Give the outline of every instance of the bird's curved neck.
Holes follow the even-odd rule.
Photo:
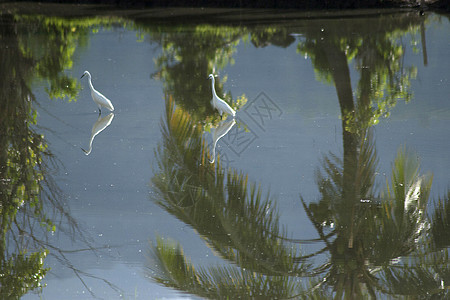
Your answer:
[[[88,79],[89,85],[91,90],[95,90],[92,83],[91,76],[92,75],[88,74]]]
[[[213,95],[216,97],[218,97],[215,89],[215,80],[213,76],[212,81],[212,87]]]

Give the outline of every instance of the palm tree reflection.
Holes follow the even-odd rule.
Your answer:
[[[317,276],[323,279],[321,285],[334,291],[335,298],[359,299],[369,296],[374,298],[380,295],[433,295],[441,297],[445,292],[439,285],[444,274],[439,272],[429,273],[429,263],[424,263],[424,258],[430,254],[437,255],[445,264],[444,269],[448,269],[448,256],[432,247],[433,243],[428,234],[430,223],[426,210],[433,176],[420,174],[418,158],[404,147],[400,149],[394,161],[390,180],[383,189],[377,191],[374,187],[378,162],[371,127],[379,122],[380,117],[387,117],[398,99],[411,100],[410,79],[415,76],[414,66],[408,69],[403,65],[404,46],[393,39],[389,22],[379,25],[387,31],[378,30],[374,35],[371,29],[365,28],[358,30],[360,37],[348,34],[358,22],[336,27],[331,20],[330,26],[323,25],[324,29],[320,32],[311,27],[305,29],[304,41],[299,44],[299,50],[311,56],[316,71],[333,83],[336,89],[341,112],[343,145],[343,159],[331,153],[323,158],[322,167],[317,176],[317,183],[321,196],[320,201],[307,204],[301,199],[308,216],[325,246],[323,250],[329,252],[330,256],[326,263],[317,267]],[[348,61],[349,57],[355,57],[357,64],[363,66],[359,71],[361,75],[356,94],[352,91]],[[418,22],[416,18],[405,18],[394,25],[399,28]],[[422,278],[418,274],[424,274],[422,283],[412,279]],[[434,275],[425,277],[426,272]],[[377,48],[373,44],[382,45]],[[371,49],[377,49],[373,54]]]
[[[209,164],[210,154],[201,135],[202,129],[184,109],[175,106],[172,98],[166,99],[166,113],[162,128],[164,141],[157,152],[158,168],[152,181],[156,196],[155,201],[180,220],[192,226],[218,255],[233,264],[225,267],[212,267],[196,270],[185,256],[179,244],[159,239],[152,250],[154,261],[149,264],[149,274],[156,282],[203,297],[284,298],[320,298],[352,299],[405,296],[440,298],[448,296],[450,273],[447,249],[450,220],[449,198],[440,199],[430,216],[427,211],[432,180],[431,174],[422,174],[417,156],[405,147],[401,147],[393,162],[391,175],[384,186],[376,183],[378,160],[372,128],[381,118],[389,116],[389,110],[396,105],[398,99],[411,100],[410,79],[415,76],[415,67],[405,69],[402,58],[405,50],[391,36],[392,27],[406,28],[419,21],[414,18],[406,18],[395,24],[381,18],[380,26],[386,30],[375,35],[368,28],[355,38],[355,25],[330,22],[324,33],[306,21],[302,29],[304,39],[297,49],[311,58],[316,71],[335,86],[342,118],[343,157],[330,153],[324,156],[316,180],[320,193],[319,201],[305,201],[300,195],[300,201],[317,233],[317,244],[323,248],[311,254],[300,252],[303,240],[288,238],[288,229],[281,229],[274,199],[268,194],[264,199],[260,187],[248,183],[246,175],[233,169],[223,170],[218,158],[214,164]],[[352,90],[348,60],[356,56],[361,76],[356,93]],[[313,261],[326,261],[317,266]],[[377,49],[378,53],[370,53],[371,49]]]
[[[432,295],[440,297],[446,293],[445,283],[448,279],[449,265],[447,252],[436,247],[436,242],[428,233],[434,229],[438,232],[449,223],[440,221],[434,226],[427,216],[426,209],[432,180],[430,175],[421,175],[416,155],[404,148],[400,149],[393,163],[391,179],[380,192],[375,189],[375,180],[378,161],[372,135],[368,129],[362,137],[354,136],[357,146],[356,158],[351,166],[331,153],[325,156],[317,180],[321,196],[319,201],[308,204],[301,198],[302,203],[324,246],[322,250],[308,255],[300,255],[301,241],[287,239],[287,230],[281,230],[278,225],[278,213],[269,194],[263,201],[261,190],[254,185],[248,185],[246,176],[232,170],[222,171],[219,160],[213,165],[208,164],[209,153],[199,128],[195,126],[187,113],[175,106],[170,98],[167,102],[166,120],[163,125],[164,141],[162,147],[158,149],[159,171],[152,181],[156,192],[156,202],[178,218],[196,229],[210,247],[223,258],[237,265],[195,269],[191,262],[186,258],[180,245],[160,238],[152,249],[153,262],[149,266],[148,273],[156,282],[204,297],[259,297],[264,294],[267,298],[328,297],[356,299],[384,295]],[[312,259],[328,252],[328,259],[323,264],[314,266]],[[345,176],[359,179],[349,184],[344,181]],[[435,213],[445,219],[442,209],[437,207]]]
[[[402,267],[409,270],[400,258],[421,253],[419,249],[428,246],[426,209],[431,183],[431,176],[420,175],[418,162],[413,154],[404,149],[400,149],[393,165],[391,180],[381,192],[375,193],[373,180],[376,175],[375,152],[370,134],[363,139],[353,172],[358,175],[359,180],[345,187],[343,180],[345,171],[342,166],[342,162],[330,159],[331,155],[324,158],[323,169],[317,180],[322,196],[318,203],[307,204],[302,200],[303,205],[330,255],[329,261],[316,268],[324,279],[323,284],[333,288],[337,298],[360,298],[367,294],[375,298],[378,293],[399,294],[386,280],[386,276]],[[325,232],[334,228],[333,232],[325,238]],[[423,268],[420,264],[414,264],[411,268]],[[413,292],[409,295],[417,295]]]
[[[166,113],[162,128],[163,134],[163,145],[157,150],[158,170],[152,181],[156,193],[155,201],[179,219],[195,228],[205,241],[219,256],[241,267],[222,267],[210,268],[199,273],[195,272],[190,263],[180,255],[183,251],[178,247],[174,248],[160,240],[154,250],[155,257],[160,267],[154,270],[155,280],[162,282],[169,286],[207,297],[213,297],[219,295],[233,295],[280,295],[291,296],[301,283],[295,277],[306,275],[309,271],[309,265],[298,259],[300,251],[298,246],[284,241],[286,232],[279,228],[278,215],[274,203],[268,194],[264,199],[260,188],[253,184],[249,184],[246,175],[233,170],[224,171],[221,167],[219,158],[214,164],[209,164],[210,156],[206,142],[201,135],[202,129],[195,126],[189,114],[179,107],[174,107],[174,101],[169,97],[166,102]]]

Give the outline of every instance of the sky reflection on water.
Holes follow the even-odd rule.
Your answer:
[[[448,295],[448,189],[450,161],[448,153],[448,94],[449,44],[444,40],[450,31],[448,16],[430,14],[422,18],[413,13],[388,13],[373,17],[301,19],[283,23],[245,23],[241,26],[185,23],[161,24],[150,18],[97,18],[74,19],[2,14],[3,62],[0,69],[5,80],[2,96],[2,182],[3,258],[5,271],[19,270],[19,258],[29,258],[22,271],[39,275],[33,286],[47,284],[41,291],[43,299],[58,299],[63,292],[67,299],[103,298],[178,297],[173,288],[201,297],[255,297],[261,293],[271,298],[384,295],[433,295],[437,297]],[[115,105],[114,119],[94,135],[97,110],[86,83],[78,79],[85,69],[92,71],[95,87],[106,94]],[[211,85],[207,77],[212,72],[217,73],[216,90],[236,111],[236,122],[221,136],[213,156],[214,134],[221,122],[220,114],[210,106]],[[22,286],[13,292],[27,300],[40,297],[19,283],[7,278],[1,285]],[[88,157],[81,150],[93,136],[96,141]],[[409,263],[401,257],[414,257]]]

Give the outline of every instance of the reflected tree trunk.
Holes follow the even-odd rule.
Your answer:
[[[342,127],[344,151],[344,170],[348,170],[344,175],[344,183],[349,182],[354,183],[355,175],[349,167],[354,165],[354,162],[356,158],[356,149],[357,141],[355,135],[350,132],[346,129],[349,121],[355,118],[355,107],[353,99],[353,93],[351,85],[350,74],[346,56],[344,52],[331,44],[328,44],[323,47],[328,60],[331,74],[334,81],[340,107],[342,119]]]
[[[422,50],[423,56],[423,60],[424,66],[427,66],[428,64],[427,51],[426,41],[425,24],[424,25],[425,20],[423,20],[420,25],[421,36]]]
[[[353,205],[356,198],[357,184],[356,185],[357,178],[356,174],[357,166],[357,138],[355,134],[347,130],[349,121],[355,120],[355,108],[351,84],[350,73],[346,56],[344,52],[333,44],[326,44],[323,48],[329,64],[330,72],[334,81],[340,107],[342,122],[343,148],[343,179],[342,201],[337,205],[342,206],[340,212],[346,214],[341,220],[347,220],[348,224],[340,224],[345,226],[349,226],[350,234],[349,232],[348,248],[353,248],[353,230],[352,221],[354,212]]]

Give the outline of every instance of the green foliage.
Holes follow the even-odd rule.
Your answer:
[[[18,299],[29,291],[42,287],[40,283],[49,269],[43,268],[45,258],[47,254],[47,250],[28,254],[24,253],[13,254],[7,261],[1,261],[0,266],[0,297],[3,299]]]
[[[345,299],[355,297],[362,299],[377,297],[379,293],[386,295],[423,295],[430,294],[434,297],[444,297],[448,290],[441,285],[449,279],[448,252],[435,250],[427,235],[427,221],[425,212],[431,186],[431,175],[421,175],[417,155],[404,148],[400,149],[393,165],[391,182],[378,195],[373,186],[378,161],[372,135],[368,133],[355,139],[360,143],[353,146],[360,150],[347,152],[355,157],[341,159],[331,154],[324,157],[323,173],[318,173],[317,181],[322,195],[320,202],[307,205],[302,199],[308,217],[316,228],[320,238],[324,243],[324,249],[310,255],[300,256],[278,227],[279,220],[271,199],[261,200],[261,190],[253,185],[248,186],[246,175],[231,170],[223,171],[220,167],[220,159],[213,170],[205,163],[208,152],[189,115],[173,105],[173,100],[169,100],[164,133],[165,147],[159,150],[160,172],[153,180],[157,202],[181,220],[195,228],[215,253],[239,266],[195,268],[185,256],[180,245],[160,238],[151,250],[154,259],[149,262],[148,273],[156,282],[206,298],[232,298],[237,297],[322,299],[327,298]],[[314,269],[310,267],[308,260],[325,251],[329,253],[329,260]],[[411,254],[408,264],[395,264],[396,260]],[[307,286],[299,280],[305,276],[314,276]],[[348,183],[345,178],[356,178],[356,182]],[[187,157],[184,152],[197,153]],[[327,227],[335,228],[326,234]]]
[[[157,245],[151,248],[151,253],[154,260],[149,262],[149,268],[147,272],[156,282],[209,299],[256,298],[261,299],[285,299],[305,293],[300,283],[288,277],[274,276],[265,276],[247,269],[239,268],[234,266],[226,267],[210,267],[206,269],[201,268],[197,271],[192,264],[185,256],[181,247],[178,243],[158,238]]]
[[[249,183],[246,174],[233,170],[222,170],[219,158],[213,166],[209,164],[209,151],[200,133],[215,126],[214,119],[207,119],[202,128],[195,113],[177,96],[173,97],[179,104],[176,109],[173,98],[166,102],[166,119],[163,125],[163,144],[157,151],[159,166],[152,181],[157,203],[195,229],[218,255],[238,267],[196,269],[185,256],[180,245],[160,239],[152,250],[156,264],[150,263],[150,276],[162,284],[207,298],[253,297],[319,299],[365,299],[390,296],[430,295],[437,298],[447,295],[449,275],[448,254],[445,248],[445,238],[438,235],[446,225],[446,200],[438,205],[431,223],[426,213],[433,176],[421,174],[417,155],[405,148],[400,149],[393,163],[391,180],[381,190],[376,188],[375,180],[378,166],[378,158],[370,128],[387,116],[398,100],[411,101],[410,82],[416,75],[417,69],[402,65],[405,49],[398,36],[417,31],[419,22],[413,18],[398,20],[380,18],[378,26],[357,23],[349,27],[343,20],[324,21],[322,31],[306,22],[299,25],[302,38],[297,50],[312,59],[317,74],[327,82],[335,84],[341,109],[344,154],[342,158],[331,153],[323,158],[322,168],[317,173],[317,183],[321,196],[320,200],[308,204],[300,197],[309,219],[316,229],[323,248],[316,252],[301,256],[299,249],[303,241],[287,239],[287,229],[280,229],[278,215],[269,194],[264,198],[259,187]],[[168,38],[159,36],[161,42],[166,41],[168,55],[160,62],[162,78],[173,83],[163,67],[171,68],[186,61],[181,44],[174,37],[184,38],[182,30],[174,30]],[[289,32],[274,28],[249,30],[252,43],[259,48],[272,43],[284,47],[290,44]],[[360,78],[356,90],[351,87],[349,63],[356,65]],[[323,253],[328,253],[327,261],[313,268],[312,259]],[[298,283],[307,276],[312,278],[308,283]],[[204,32],[214,32],[204,27]],[[401,30],[392,30],[398,25]],[[220,81],[218,89],[222,95]],[[174,91],[175,87],[166,90]]]
[[[50,231],[55,231],[58,225],[53,216],[58,213],[67,217],[59,199],[59,190],[48,173],[48,164],[55,164],[43,135],[36,132],[37,113],[34,107],[35,99],[31,89],[32,82],[38,78],[50,82],[49,96],[66,94],[71,97],[76,95],[76,81],[62,74],[65,68],[71,68],[73,52],[76,41],[75,29],[46,17],[36,17],[14,16],[6,14],[0,16],[2,23],[0,27],[0,42],[4,46],[0,48],[0,77],[5,79],[0,82],[0,220],[1,227],[0,236],[0,294],[2,299],[18,299],[25,293],[41,286],[41,282],[48,269],[43,267],[47,253],[45,244],[40,237],[46,237]],[[28,249],[35,249],[31,253]]]
[[[319,31],[317,27],[305,28],[305,33],[297,48],[297,52],[311,59],[315,69],[317,79],[330,84],[335,84],[338,90],[341,79],[338,74],[342,74],[343,70],[337,70],[333,63],[340,54],[345,55],[348,62],[355,65],[360,77],[355,93],[355,109],[341,111],[341,117],[345,124],[344,127],[346,131],[354,133],[377,124],[383,118],[388,117],[390,112],[400,99],[408,103],[412,97],[410,86],[411,82],[417,75],[417,68],[413,66],[403,66],[403,59],[405,51],[405,47],[401,41],[401,36],[405,36],[405,31],[413,37],[418,31],[421,23],[419,19],[407,18],[403,20],[395,20],[388,17],[376,18],[377,24],[373,24],[369,22],[343,21],[336,22],[332,20],[325,22]],[[391,30],[396,25],[402,29]],[[349,80],[346,84],[351,88],[351,84]],[[375,32],[373,28],[378,28]]]
[[[291,34],[289,28],[281,26],[258,26],[250,30],[250,39],[252,43],[255,47],[264,47],[270,45],[286,48],[296,40]]]
[[[302,274],[307,270],[308,265],[294,261],[299,251],[297,247],[283,241],[284,232],[278,226],[278,217],[274,203],[268,196],[264,200],[260,188],[248,183],[247,175],[231,170],[223,170],[219,160],[214,164],[210,163],[209,150],[201,135],[203,131],[181,107],[175,107],[173,100],[169,97],[166,101],[166,119],[163,124],[163,146],[157,150],[158,167],[152,180],[156,202],[184,222],[194,227],[210,246],[223,258],[237,263],[241,266],[268,275],[274,276]]]
[[[445,248],[450,246],[450,205],[449,201],[450,197],[450,190],[446,197],[438,199],[437,203],[435,204],[434,211],[432,219],[432,224],[431,231],[433,238],[434,245],[438,249]]]
[[[449,270],[446,232],[448,228],[448,197],[438,200],[431,223],[426,213],[432,177],[421,174],[418,161],[413,153],[402,148],[394,160],[391,179],[382,191],[376,191],[374,183],[378,160],[373,139],[368,129],[390,113],[399,101],[411,101],[410,81],[416,77],[417,68],[402,65],[406,47],[398,40],[407,32],[416,34],[419,22],[379,18],[378,23],[349,25],[343,20],[325,20],[322,28],[299,22],[298,28],[303,37],[297,48],[298,52],[311,58],[319,79],[336,85],[343,123],[344,158],[331,154],[325,156],[316,180],[322,198],[308,204],[300,197],[307,214],[324,246],[317,252],[302,256],[300,250],[303,241],[287,239],[288,231],[279,225],[279,216],[270,193],[264,196],[261,187],[249,182],[246,174],[233,169],[223,170],[219,159],[213,164],[202,133],[218,123],[218,115],[209,104],[211,97],[210,83],[205,77],[235,63],[233,57],[241,40],[262,48],[270,44],[285,48],[294,42],[290,28],[283,26],[257,26],[253,27],[200,25],[159,27],[130,24],[117,18],[94,18],[70,19],[22,15],[14,17],[15,28],[1,34],[0,39],[15,31],[12,47],[1,47],[0,78],[8,78],[1,86],[0,181],[2,238],[0,242],[1,256],[0,295],[4,298],[18,298],[28,291],[39,287],[47,271],[42,265],[48,250],[41,248],[30,254],[22,244],[11,245],[16,233],[31,232],[33,219],[46,231],[55,231],[56,224],[45,212],[43,194],[49,189],[45,163],[50,154],[43,136],[32,129],[37,122],[30,85],[34,80],[47,81],[49,98],[66,98],[74,101],[80,87],[77,80],[63,73],[72,67],[75,49],[87,46],[89,35],[112,26],[130,26],[139,29],[137,36],[143,42],[146,33],[164,49],[156,61],[158,72],[153,76],[162,80],[167,93],[165,118],[162,123],[163,141],[156,152],[158,166],[152,181],[156,202],[198,232],[213,251],[233,265],[226,267],[194,268],[179,244],[158,238],[152,249],[154,262],[149,263],[149,275],[158,283],[208,298],[247,298],[358,299],[375,298],[377,294],[443,298],[448,297]],[[226,75],[217,80],[216,91],[237,110],[246,104],[247,99],[244,94],[234,101],[231,93],[223,93]],[[350,77],[338,76],[348,70],[348,64],[354,64],[360,76],[356,90],[351,89]],[[328,260],[313,269],[313,258],[322,253],[328,253]],[[15,64],[11,64],[13,54],[19,56]],[[25,223],[18,222],[18,216],[24,216]]]
[[[450,265],[448,249],[444,249],[437,251],[433,248],[421,247],[415,251],[416,255],[411,257],[407,260],[398,263],[398,265],[382,270],[381,279],[384,285],[389,288],[389,294],[396,295],[402,295],[406,298],[429,299],[448,299],[450,292],[450,288],[447,283],[450,278]]]
[[[92,32],[96,32],[101,28],[111,28],[119,24],[126,27],[128,23],[121,19],[116,17],[96,17],[75,19],[71,19],[38,15],[15,15],[14,20],[18,25],[18,36],[19,48],[22,53],[22,56],[34,62],[34,80],[47,82],[46,91],[51,99],[66,99],[70,102],[75,101],[81,86],[77,79],[65,74],[65,71],[71,69],[73,65],[73,57],[77,47],[82,49],[88,45],[89,35]]]
[[[238,27],[203,25],[198,25],[179,27],[159,27],[149,33],[151,40],[161,44],[163,52],[155,61],[158,71],[155,77],[163,81],[165,92],[173,97],[179,106],[188,111],[196,121],[216,124],[220,121],[218,112],[209,104],[212,98],[211,83],[207,78],[210,73],[216,73],[227,66],[234,64],[233,56],[240,41],[241,37],[248,34],[247,28]],[[245,94],[239,97],[235,102],[230,92],[224,94],[223,86],[227,79],[226,76],[216,80],[216,90],[218,95],[231,105],[235,109],[241,108],[246,102]]]
[[[391,183],[387,183],[386,188],[377,194],[373,187],[377,163],[371,135],[366,135],[359,139],[360,143],[356,156],[349,160],[347,156],[342,160],[331,154],[324,158],[323,173],[319,173],[317,181],[322,197],[318,203],[312,203],[308,206],[303,202],[308,215],[318,231],[320,237],[327,245],[326,250],[330,252],[330,260],[317,269],[324,273],[325,282],[336,291],[336,298],[343,299],[353,294],[362,299],[365,294],[375,296],[376,289],[385,293],[399,295],[418,295],[435,290],[439,281],[430,276],[424,277],[421,285],[424,291],[410,290],[408,287],[419,283],[411,278],[422,278],[422,274],[428,273],[428,264],[416,258],[409,266],[398,268],[392,262],[414,253],[419,258],[429,255],[431,248],[427,232],[428,226],[426,211],[432,180],[431,175],[421,175],[417,155],[403,148],[400,149],[393,163]],[[344,179],[349,170],[357,180],[346,186]],[[448,256],[438,253],[435,258],[448,260]],[[327,227],[335,228],[330,235],[324,235]],[[426,278],[430,278],[433,284],[423,283]],[[445,266],[441,272],[448,270]],[[347,178],[353,178],[348,173]]]

